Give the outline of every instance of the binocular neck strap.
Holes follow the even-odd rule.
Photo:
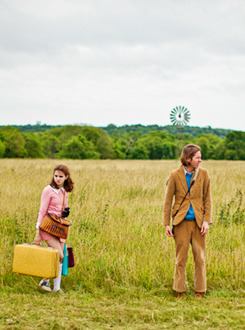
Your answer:
[[[63,193],[63,201],[61,213],[64,211],[65,197],[65,190],[63,191],[62,189]]]

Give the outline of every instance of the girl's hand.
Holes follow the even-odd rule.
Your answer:
[[[34,243],[35,245],[39,245],[42,239],[40,234],[39,229],[36,229],[36,235],[34,239]]]

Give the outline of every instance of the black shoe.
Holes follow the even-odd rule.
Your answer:
[[[44,290],[48,292],[51,292],[52,291],[50,287],[50,285],[48,281],[44,279],[42,279],[39,284],[40,287]]]

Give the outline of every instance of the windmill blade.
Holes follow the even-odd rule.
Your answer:
[[[181,127],[183,127],[187,125],[189,121],[191,116],[189,111],[186,107],[182,106],[179,105],[172,109],[170,113],[170,119],[173,124],[173,125]]]

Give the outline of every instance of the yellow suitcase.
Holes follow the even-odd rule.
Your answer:
[[[17,244],[14,249],[13,268],[13,272],[27,275],[40,277],[45,278],[54,278],[58,276],[59,268],[59,250],[47,247],[30,244]]]

